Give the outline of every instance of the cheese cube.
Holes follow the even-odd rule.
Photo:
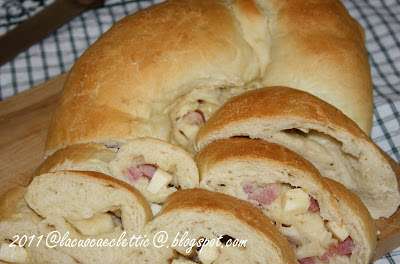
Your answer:
[[[97,214],[92,217],[93,218],[74,220],[67,220],[74,228],[78,230],[81,234],[91,236],[95,236],[100,234],[105,233],[113,232],[115,229],[115,225],[111,215],[106,213],[100,213],[102,214]]]
[[[196,136],[199,129],[199,126],[190,124],[186,124],[182,126],[181,130],[189,140],[195,139]]]
[[[297,189],[291,189],[286,192],[283,201],[283,207],[285,212],[287,212],[295,214],[295,215],[307,212],[310,205],[311,204],[309,195],[304,191],[300,188],[295,188]]]
[[[147,185],[147,190],[152,193],[155,194],[160,191],[163,187],[167,187],[168,184],[171,183],[171,182],[173,178],[170,174],[158,168],[154,174],[148,186]]]
[[[349,234],[345,226],[344,225],[340,226],[337,222],[333,221],[328,221],[326,224],[327,228],[331,231],[332,235],[336,238],[341,242],[343,242],[349,235]]]
[[[198,257],[201,263],[206,264],[210,264],[215,261],[219,254],[218,249],[219,248],[215,245],[217,244],[210,245],[206,244],[208,245],[203,245],[199,252],[198,253]]]
[[[161,210],[162,206],[158,204],[154,203],[151,204],[151,209],[154,216]]]
[[[283,227],[282,225],[281,230],[282,234],[287,237],[290,241],[294,242],[297,244],[301,244],[303,243],[302,239],[303,237],[301,233],[293,226],[287,227]]]
[[[198,110],[202,111],[205,114],[209,116],[210,116],[220,107],[216,104],[215,104],[204,101],[198,108]]]

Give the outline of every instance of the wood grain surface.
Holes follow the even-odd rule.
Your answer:
[[[27,186],[29,182],[31,175],[43,160],[45,141],[50,120],[60,94],[66,76],[64,74],[0,103],[0,196],[10,189],[17,186]],[[387,253],[400,246],[400,209],[390,219],[381,219],[376,221],[377,226],[380,233],[378,237],[378,244],[374,260],[378,259]],[[392,158],[385,154],[396,173],[398,181],[400,183],[400,165],[395,162]]]

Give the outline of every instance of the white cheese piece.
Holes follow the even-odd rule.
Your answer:
[[[302,235],[294,226],[286,227],[282,226],[281,229],[282,234],[287,237],[290,241],[292,241],[297,244],[297,245],[302,244]]]
[[[196,125],[186,124],[182,126],[181,130],[189,140],[195,139],[196,136],[199,129],[199,126]]]
[[[162,206],[158,204],[154,203],[151,204],[151,209],[154,216],[161,210]]]
[[[168,173],[158,168],[154,174],[148,186],[147,185],[147,190],[152,193],[155,194],[160,191],[163,187],[167,187],[168,184],[172,181],[173,177]]]
[[[349,235],[349,234],[345,226],[344,225],[340,226],[337,222],[333,221],[328,221],[326,224],[327,228],[332,232],[333,236],[339,240],[341,242],[343,242]]]
[[[199,252],[198,253],[198,257],[201,263],[204,264],[210,264],[216,260],[219,255],[218,248],[215,244],[213,245],[212,246],[207,244],[208,245],[203,246]]]
[[[0,260],[7,262],[14,263],[21,263],[26,261],[28,257],[28,254],[25,248],[17,246],[12,247],[8,246],[11,244],[3,243],[2,243],[0,247]]]
[[[87,219],[73,220],[67,220],[74,228],[78,230],[81,234],[89,236],[95,236],[100,234],[105,233],[113,232],[115,229],[115,225],[111,215],[106,213],[100,213],[102,214],[97,214],[92,217]]]
[[[203,113],[204,114],[209,117],[219,108],[219,106],[215,104],[204,101],[204,102],[199,105],[198,110],[202,111]]]
[[[191,111],[195,111],[198,108],[199,104],[197,101],[182,105],[184,106],[180,105],[179,104],[178,109],[176,115],[176,117],[182,117],[186,114]]]
[[[285,212],[289,212],[295,214],[295,215],[307,212],[309,207],[310,207],[310,198],[308,194],[300,188],[295,188],[297,189],[291,189],[286,192],[283,201],[283,207]]]

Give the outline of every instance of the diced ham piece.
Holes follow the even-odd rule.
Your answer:
[[[135,181],[141,177],[142,175],[138,168],[134,167],[132,167],[122,172],[132,181]]]
[[[308,258],[303,258],[297,261],[299,261],[299,263],[304,264],[315,264],[315,260],[310,257],[306,257]]]
[[[315,212],[319,210],[320,209],[319,206],[318,201],[312,197],[310,199],[310,203],[311,203],[309,208],[308,211],[311,212]]]
[[[337,246],[335,243],[330,243],[329,246],[330,251],[334,254],[337,254],[338,251]]]
[[[320,257],[321,261],[326,262],[330,261],[329,260],[333,255],[334,254],[330,251],[328,251],[325,253]]]
[[[250,194],[254,192],[255,188],[254,186],[245,186],[243,189],[246,194]]]
[[[267,205],[270,204],[276,199],[280,192],[280,188],[279,184],[269,184],[263,187],[257,188],[256,188],[249,186],[245,186],[244,189],[245,193],[247,193],[249,199],[258,201],[261,204]]]
[[[155,166],[147,164],[144,164],[139,166],[139,170],[143,175],[145,177],[151,180],[153,176],[157,169]]]
[[[196,111],[191,111],[186,114],[183,116],[183,120],[187,123],[193,125],[202,126],[200,125],[204,124],[205,120],[203,112],[199,110],[194,110]]]
[[[157,169],[155,166],[147,164],[143,164],[138,167],[138,168],[134,166],[122,172],[132,181],[135,181],[139,179],[139,178],[143,176],[150,180],[151,180],[154,174]]]
[[[353,250],[354,250],[355,246],[354,242],[350,236],[348,236],[343,242],[339,243],[337,247],[338,253],[338,255],[348,255],[352,254]]]
[[[267,205],[273,202],[279,194],[280,193],[280,189],[278,184],[274,184],[267,186],[267,188],[266,189],[262,191],[257,200],[262,204],[266,204]]]

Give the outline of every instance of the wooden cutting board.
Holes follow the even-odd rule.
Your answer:
[[[29,182],[31,174],[43,160],[45,140],[52,113],[55,109],[66,76],[64,74],[24,92],[7,100],[0,102],[0,195],[4,194],[7,190],[17,186],[27,186]],[[381,233],[378,237],[378,244],[374,260],[378,259],[387,253],[400,246],[400,209],[390,218],[376,221],[378,229]],[[396,173],[399,184],[400,182],[400,165],[387,155],[386,156]]]

